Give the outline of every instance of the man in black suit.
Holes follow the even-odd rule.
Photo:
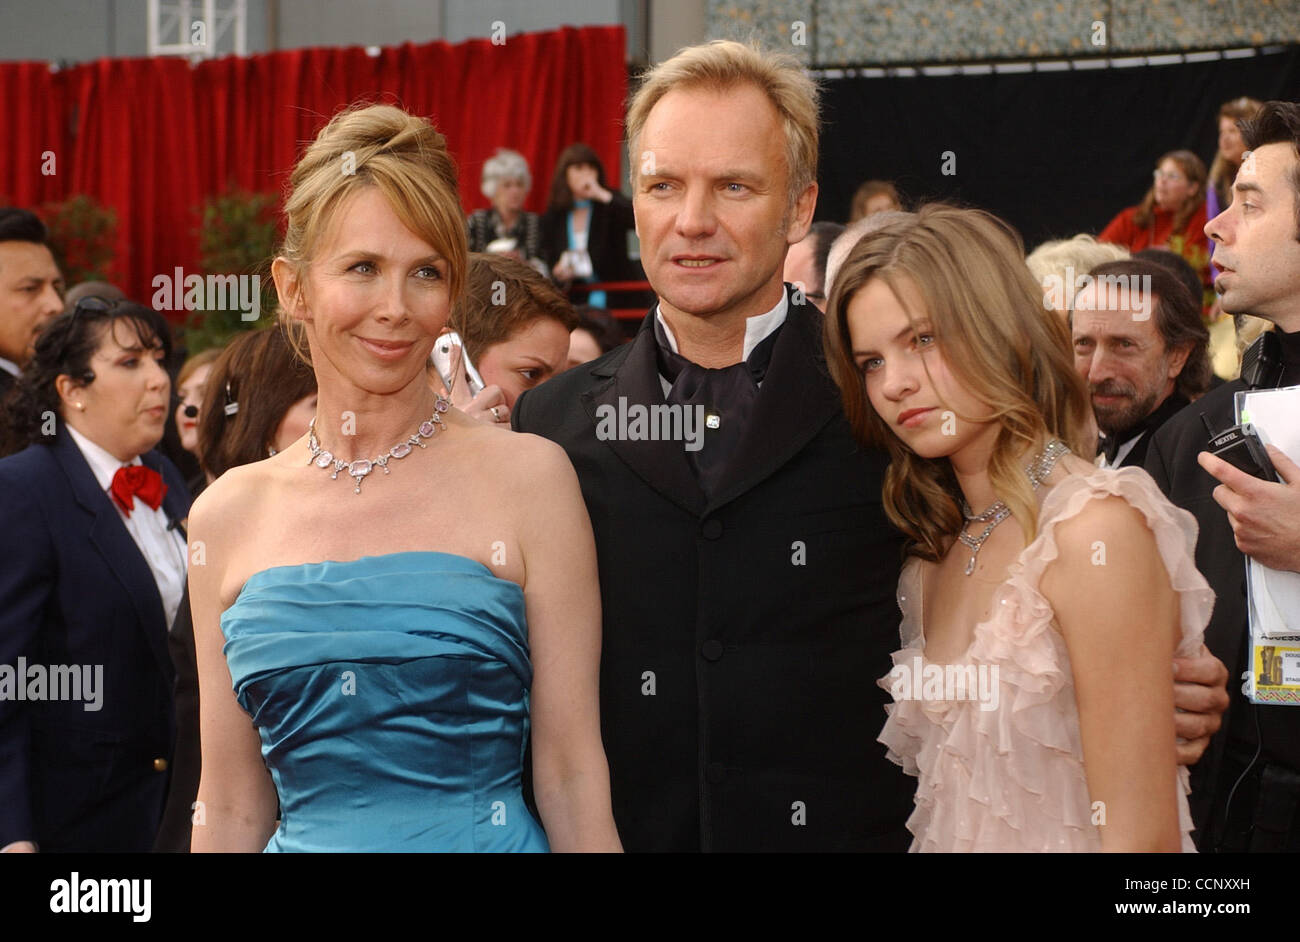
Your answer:
[[[0,208],[0,400],[7,393],[32,353],[32,346],[42,327],[62,310],[63,279],[47,243],[45,226],[32,212],[14,208]]]
[[[1100,452],[1103,467],[1142,467],[1152,435],[1162,424],[1207,390],[1212,375],[1208,352],[1208,332],[1202,321],[1200,303],[1171,271],[1152,261],[1132,259],[1107,263],[1093,269],[1075,299],[1071,320],[1076,371],[1087,381],[1096,420],[1101,433]]]
[[[822,358],[821,314],[781,282],[786,250],[807,233],[817,197],[816,89],[793,57],[764,55],[738,43],[716,42],[683,51],[650,72],[630,105],[627,125],[636,222],[647,276],[660,299],[632,342],[523,394],[511,415],[516,429],[544,434],[565,447],[579,477],[595,532],[603,603],[602,727],[620,836],[630,851],[904,850],[914,788],[875,740],[884,722],[885,691],[878,685],[900,643],[896,590],[902,544],[880,505],[886,456],[857,446]]]
[[[1254,705],[1246,697],[1249,666],[1244,554],[1275,570],[1300,570],[1300,468],[1270,446],[1272,461],[1286,483],[1261,482],[1204,452],[1207,441],[1206,420],[1217,433],[1237,423],[1233,396],[1244,388],[1300,385],[1300,175],[1300,104],[1269,101],[1254,119],[1240,122],[1248,150],[1234,184],[1232,206],[1206,224],[1206,234],[1216,242],[1215,263],[1222,271],[1214,283],[1226,311],[1266,318],[1276,327],[1259,338],[1243,359],[1242,378],[1219,387],[1166,423],[1154,438],[1145,466],[1172,501],[1195,515],[1200,527],[1196,563],[1218,595],[1205,642],[1243,684],[1234,683],[1222,733],[1214,738],[1205,761],[1193,770],[1192,806],[1202,850],[1300,850],[1300,710],[1291,707]]]

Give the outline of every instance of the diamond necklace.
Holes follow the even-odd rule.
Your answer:
[[[314,430],[315,416],[311,419],[307,444],[311,454],[307,463],[322,469],[333,468],[330,479],[337,479],[339,472],[346,470],[355,482],[354,494],[359,494],[362,480],[378,466],[385,474],[389,474],[388,463],[391,459],[402,459],[411,453],[413,447],[426,448],[424,440],[433,437],[439,429],[446,429],[441,416],[451,406],[447,399],[440,395],[436,398],[433,415],[421,424],[415,434],[391,447],[386,453],[372,459],[358,459],[351,462],[343,461],[321,446]]]
[[[964,498],[961,505],[965,522],[958,536],[959,541],[972,551],[964,572],[968,577],[973,573],[978,553],[995,528],[1011,514],[1010,508],[1001,499],[997,499],[989,508],[977,515],[973,513]],[[1034,456],[1025,471],[1035,492],[1049,474],[1060,457],[1069,453],[1069,449],[1061,440],[1051,439],[1043,451]],[[970,536],[965,529],[971,523],[982,523],[986,524],[979,536]]]

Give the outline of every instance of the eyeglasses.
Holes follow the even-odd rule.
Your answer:
[[[78,319],[87,315],[99,314],[111,312],[120,302],[116,300],[109,300],[96,295],[91,295],[79,300],[68,314],[68,327],[56,356],[56,363],[62,366],[74,334],[73,325]],[[94,375],[89,370],[85,373],[92,379]]]
[[[1157,181],[1164,180],[1171,182],[1187,182],[1187,177],[1180,173],[1163,171],[1158,169],[1153,172],[1153,179]]]
[[[110,313],[120,302],[116,300],[109,300],[96,295],[92,295],[80,299],[73,308],[69,316],[70,321],[74,322],[80,317],[90,314]]]

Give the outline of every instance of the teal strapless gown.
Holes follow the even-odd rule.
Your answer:
[[[522,589],[467,557],[434,552],[405,552],[352,560],[277,567],[254,574],[220,620],[235,696],[259,729],[263,754],[279,796],[282,818],[265,851],[548,851],[545,834],[522,802],[520,776],[528,729],[528,696],[532,678]]]

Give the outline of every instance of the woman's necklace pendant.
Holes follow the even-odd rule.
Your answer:
[[[412,453],[412,448],[417,446],[422,450],[427,447],[424,440],[431,438],[441,429],[446,427],[441,417],[450,407],[450,403],[443,396],[437,396],[433,414],[419,426],[416,432],[407,439],[396,444],[385,453],[370,459],[357,459],[346,463],[322,447],[315,433],[315,418],[310,422],[308,438],[309,465],[313,464],[322,469],[328,470],[332,468],[331,479],[337,479],[340,472],[346,471],[354,482],[354,494],[360,495],[362,481],[377,467],[382,468],[385,475],[391,473],[387,463],[392,459],[400,460]]]
[[[995,528],[1011,514],[1010,508],[1000,499],[979,515],[973,513],[964,499],[961,506],[965,522],[958,534],[959,542],[971,550],[971,556],[964,570],[966,576],[972,575],[976,565],[978,553]],[[1025,470],[1035,492],[1051,471],[1058,459],[1069,452],[1068,447],[1058,440],[1054,439],[1048,442],[1044,450],[1033,458]],[[984,530],[977,536],[968,535],[966,528],[971,523],[986,523]]]

